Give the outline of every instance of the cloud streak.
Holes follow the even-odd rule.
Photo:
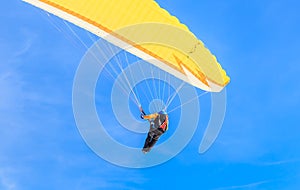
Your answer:
[[[254,188],[264,184],[272,182],[274,180],[262,180],[264,181],[260,181],[247,184],[241,185],[235,185],[227,187],[223,187],[215,189],[216,190],[224,190],[239,189]]]
[[[33,43],[34,42],[30,39],[26,39],[25,43],[24,41],[21,48],[15,52],[14,56],[18,57],[23,55],[27,53],[30,49]]]
[[[8,172],[9,174],[9,169],[5,168],[7,169],[2,169],[4,168],[0,169],[0,188],[3,189],[1,188],[8,190],[13,190],[17,189],[17,186],[15,182],[9,177]]]

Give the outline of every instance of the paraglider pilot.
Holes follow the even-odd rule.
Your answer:
[[[160,111],[160,112],[147,115],[145,113],[141,107],[140,108],[141,114],[141,118],[149,121],[150,125],[150,128],[142,150],[143,153],[148,153],[152,148],[158,140],[162,134],[164,134],[168,129],[168,116],[166,112],[164,111]]]

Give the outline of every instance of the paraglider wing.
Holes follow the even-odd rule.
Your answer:
[[[23,0],[29,3],[60,17],[97,35],[122,48],[133,47],[126,50],[164,70],[169,73],[197,87],[207,91],[216,92],[221,91],[228,83],[230,79],[217,61],[214,55],[205,47],[203,43],[194,36],[185,25],[180,23],[180,21],[158,5],[155,1],[151,0],[86,0],[82,1],[74,0]],[[170,42],[174,44],[174,47],[165,46],[164,42]],[[141,40],[149,43],[140,44]],[[152,23],[161,23],[159,25]],[[124,31],[123,28],[129,28]],[[129,26],[135,26],[134,28]]]

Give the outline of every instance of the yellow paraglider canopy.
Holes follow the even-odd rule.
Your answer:
[[[151,0],[84,0],[80,1],[76,0],[23,0],[29,3],[60,17],[73,23],[97,35],[122,48],[131,47],[128,51],[141,58],[146,60],[173,75],[197,87],[207,91],[217,92],[222,90],[230,80],[225,71],[223,70],[213,54],[205,47],[203,43],[194,36],[185,25],[180,23],[180,21],[158,5],[155,1]],[[166,41],[175,45],[172,47],[164,45]],[[150,24],[152,23],[160,23],[160,26]],[[139,43],[145,42],[145,38],[148,43]],[[188,35],[182,35],[183,32]]]

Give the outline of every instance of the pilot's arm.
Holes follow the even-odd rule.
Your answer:
[[[144,114],[143,119],[147,119],[147,120],[156,118],[158,115],[158,113],[154,113],[154,114],[145,115]]]

